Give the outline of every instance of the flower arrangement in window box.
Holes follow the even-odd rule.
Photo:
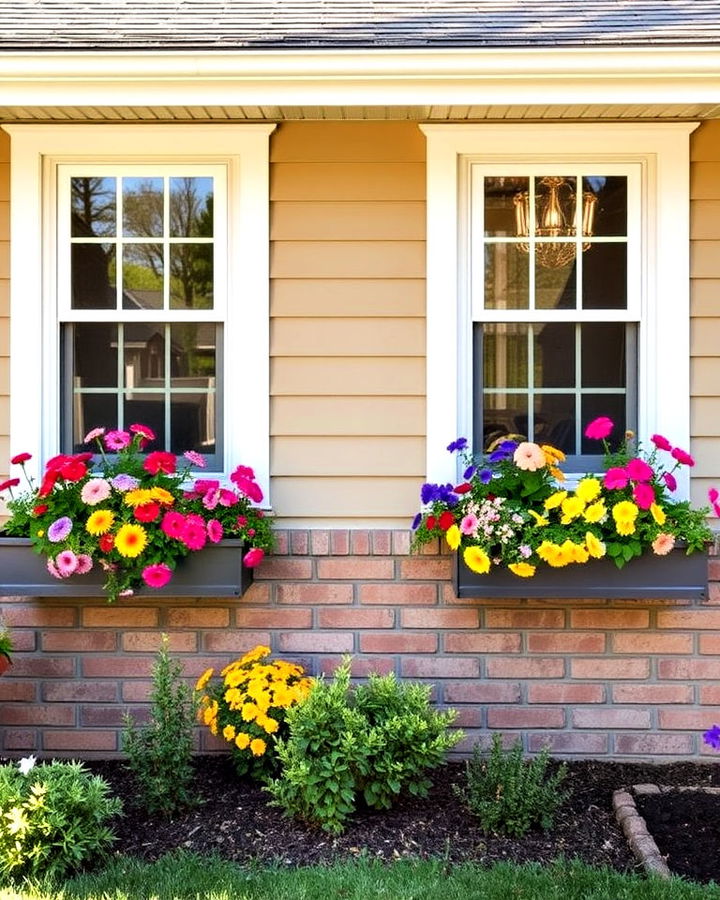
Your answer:
[[[481,595],[484,578],[502,572],[504,595],[524,596],[524,587],[513,588],[513,583],[526,579],[544,580],[556,595],[583,596],[582,583],[584,576],[571,576],[572,585],[561,591],[551,588],[546,570],[591,568],[603,559],[608,587],[598,586],[598,596],[621,596],[611,586],[626,583],[616,572],[638,557],[646,556],[657,562],[680,545],[686,555],[705,550],[713,537],[706,521],[707,509],[693,509],[688,501],[673,498],[678,467],[695,465],[691,456],[657,433],[651,437],[652,450],[645,454],[629,432],[619,450],[611,452],[606,440],[614,427],[611,420],[603,416],[587,425],[586,436],[604,443],[604,471],[583,476],[572,489],[564,486],[565,476],[560,467],[566,458],[558,448],[526,441],[498,440],[488,455],[475,464],[467,454],[468,443],[463,437],[449,444],[448,451],[461,453],[464,465],[463,480],[457,485],[424,484],[421,490],[422,510],[413,521],[413,550],[440,536],[453,551],[458,551],[459,565],[471,574],[472,585],[461,596]],[[663,586],[644,596],[672,596],[672,585]],[[643,581],[629,596],[644,595]],[[717,491],[711,501],[719,511]],[[607,561],[613,562],[616,573],[607,567]]]
[[[239,465],[230,476],[232,487],[222,486],[218,480],[192,476],[192,466],[204,467],[202,455],[188,450],[181,457],[163,450],[143,451],[156,438],[150,427],[133,423],[127,431],[93,428],[84,440],[98,451],[55,456],[47,462],[40,485],[36,485],[25,469],[31,454],[21,453],[10,462],[21,467],[28,489],[16,496],[21,478],[11,478],[0,485],[0,492],[8,492],[7,505],[12,515],[2,528],[2,537],[30,539],[34,551],[45,556],[48,574],[60,581],[103,571],[105,592],[111,602],[142,587],[162,589],[172,580],[176,566],[186,557],[231,537],[244,546],[243,566],[251,568],[257,565],[272,546],[271,524],[257,506],[264,497],[251,468]]]

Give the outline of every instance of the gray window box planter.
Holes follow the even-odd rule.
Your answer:
[[[249,588],[253,579],[253,570],[241,565],[245,549],[242,540],[228,539],[216,544],[210,544],[180,561],[169,584],[160,589],[143,588],[135,591],[136,596],[150,597],[155,596],[178,597],[184,596],[205,597],[240,596]],[[46,569],[46,558],[34,552],[29,539],[0,537],[0,595],[12,596],[85,597],[103,597],[104,572],[97,566],[86,575],[59,580],[52,577]]]
[[[530,578],[521,578],[507,570],[495,567],[486,575],[476,574],[467,568],[459,553],[455,554],[453,579],[456,595],[461,598],[525,598],[529,597],[611,599],[679,598],[689,600],[702,600],[706,596],[708,575],[707,554],[699,551],[688,556],[684,547],[676,547],[669,555],[659,556],[650,553],[634,559],[620,570],[607,558],[559,568],[542,567]]]

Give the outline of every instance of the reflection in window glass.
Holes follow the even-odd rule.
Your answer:
[[[116,179],[100,177],[73,177],[71,181],[71,237],[93,237],[114,236],[116,232]]]
[[[593,243],[583,254],[582,296],[584,309],[627,309],[627,245],[623,243]]]
[[[174,243],[170,245],[170,309],[210,309],[213,305],[213,244]]]
[[[498,243],[485,245],[485,309],[527,309],[529,305],[529,257],[515,244]]]
[[[506,392],[485,395],[485,403],[483,425],[483,446],[486,451],[493,448],[494,444],[504,438],[518,433],[518,429],[526,426],[528,418],[528,395]]]
[[[552,268],[542,265],[537,256],[535,262],[535,306],[539,309],[561,309],[576,308],[576,281],[575,246],[568,244],[561,244],[562,248],[571,258],[567,263]],[[542,245],[544,250],[548,245]]]
[[[550,322],[532,326],[534,367],[534,385],[548,388],[573,387],[575,383],[576,335],[576,327],[574,323],[558,322]]]
[[[216,329],[213,323],[178,323],[171,326],[171,387],[176,388],[201,387],[208,390],[214,389],[216,373]]]
[[[489,386],[526,387],[528,380],[528,326],[524,324],[509,323],[487,324],[483,337],[483,373],[484,383]]]
[[[162,178],[142,177],[126,177],[122,179],[123,193],[123,236],[128,237],[163,237],[163,203],[164,187]]]
[[[166,405],[164,396],[160,394],[135,391],[126,391],[123,398],[123,423],[124,427],[132,423],[141,423],[149,426],[154,432],[157,439],[153,445],[153,449],[167,447],[165,420],[165,411]]]
[[[71,251],[71,305],[73,309],[116,309],[116,246],[111,243],[81,243],[72,244]]]
[[[522,203],[522,198],[526,197],[529,189],[529,179],[525,177],[486,177],[484,182],[485,187],[484,229],[487,236],[502,237],[517,236],[517,225],[516,202]],[[515,199],[520,194],[521,199]]]
[[[164,264],[162,244],[148,243],[125,244],[123,250],[123,309],[163,309],[163,278]]]
[[[74,382],[76,389],[91,388],[106,388],[115,389],[117,385],[118,326],[114,323],[78,323],[73,326],[73,354]]]
[[[213,179],[209,177],[184,177],[170,179],[170,237],[213,237]]]
[[[583,180],[583,191],[591,191],[597,198],[593,224],[593,234],[597,236],[625,236],[627,232],[627,178],[623,176],[585,176]]]

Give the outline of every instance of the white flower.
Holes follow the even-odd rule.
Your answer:
[[[30,757],[22,758],[18,763],[19,770],[21,774],[26,775],[32,770],[36,763],[36,757],[33,755],[28,756]]]

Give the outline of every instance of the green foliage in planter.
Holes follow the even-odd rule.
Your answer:
[[[103,855],[115,838],[107,820],[121,812],[121,800],[110,796],[110,787],[102,777],[93,775],[79,762],[53,762],[32,767],[35,758],[31,757],[20,763],[0,766],[0,880],[17,880],[25,877],[42,878],[60,878],[95,857]]]
[[[10,633],[6,627],[0,624],[0,656],[5,657],[8,663],[12,663],[11,653],[13,649],[13,642]]]
[[[167,635],[162,635],[162,642],[153,670],[153,688],[150,695],[151,706],[150,723],[138,728],[130,716],[126,714],[123,735],[123,747],[128,756],[128,763],[139,784],[140,790],[139,800],[150,814],[158,813],[169,818],[178,811],[192,805],[195,801],[190,788],[193,773],[192,764],[193,736],[196,714],[196,707],[192,690],[182,679],[182,665],[169,657]]]
[[[566,766],[562,764],[554,774],[548,775],[548,752],[545,747],[534,759],[524,760],[520,740],[508,751],[503,749],[500,735],[494,734],[489,755],[483,755],[478,746],[474,746],[472,759],[468,761],[466,769],[467,782],[464,786],[455,788],[456,793],[472,813],[479,819],[482,829],[487,833],[505,834],[516,837],[521,836],[538,824],[545,831],[551,827],[555,813],[568,796],[560,787],[566,775]]]
[[[398,682],[392,674],[385,676],[371,675],[368,684],[350,688],[350,662],[347,658],[336,672],[332,681],[316,680],[306,700],[288,710],[286,718],[290,737],[278,742],[277,752],[282,768],[280,776],[265,787],[273,796],[273,803],[298,818],[316,824],[331,832],[340,833],[360,798],[372,809],[388,809],[404,790],[417,796],[426,796],[431,783],[426,772],[442,763],[448,750],[463,737],[462,733],[448,731],[457,714],[452,710],[441,712],[430,708],[430,689],[424,685]]]

